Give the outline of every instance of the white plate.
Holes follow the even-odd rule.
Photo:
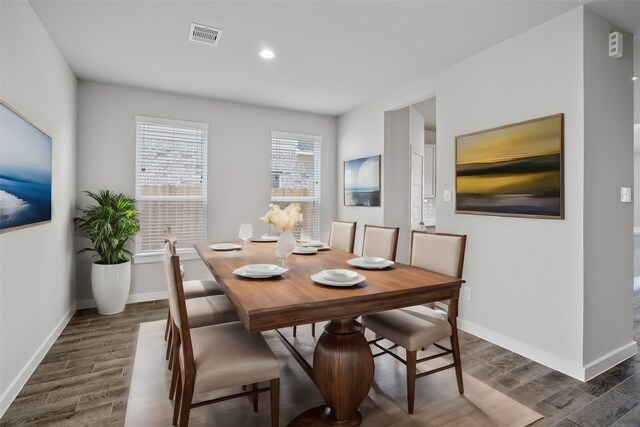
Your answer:
[[[321,244],[323,245],[315,248],[319,251],[325,250],[329,250],[330,248],[330,246],[326,244]]]
[[[254,265],[246,266],[241,267],[233,271],[233,274],[248,278],[267,278],[271,277],[278,276],[287,272],[288,268],[277,267],[268,271],[264,269],[264,272],[247,270],[247,267],[257,266],[255,263]]]
[[[316,254],[318,249],[314,247],[306,247],[296,246],[294,250],[293,251],[294,254],[300,254],[307,255]]]
[[[326,270],[322,270],[320,273],[324,278],[331,281],[340,282],[348,282],[353,280],[357,277],[358,273],[352,270],[344,269],[330,269]]]
[[[271,236],[263,235],[263,236],[259,238],[255,238],[249,239],[253,242],[275,242],[277,241],[279,237],[277,236]]]
[[[348,260],[347,263],[352,266],[365,269],[383,269],[388,267],[394,264],[395,261],[387,260],[383,263],[368,263],[364,262],[363,258],[359,257],[361,258],[356,258]]]
[[[241,249],[242,247],[241,245],[232,243],[217,243],[219,244],[214,244],[209,246],[210,249],[218,251],[225,251]]]
[[[273,264],[250,264],[252,265],[247,265],[243,267],[246,274],[257,275],[271,275],[275,272],[279,272],[282,268],[277,265]]]
[[[324,285],[338,287],[347,287],[355,285],[365,280],[367,278],[359,273],[354,280],[346,282],[338,282],[329,280],[323,277],[321,273],[318,273],[311,276],[311,278],[313,281]]]
[[[318,247],[327,246],[321,241],[301,241],[300,244],[301,246],[306,247]]]

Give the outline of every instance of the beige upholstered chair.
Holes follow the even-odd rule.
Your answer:
[[[240,396],[253,395],[253,408],[257,412],[257,393],[271,389],[271,427],[277,427],[279,419],[279,362],[260,333],[248,333],[240,322],[234,322],[193,328],[182,289],[179,258],[171,252],[169,243],[165,248],[165,263],[166,273],[169,278],[169,300],[177,336],[181,342],[177,368],[178,376],[173,416],[173,424],[184,427],[188,426],[191,407],[221,401]],[[193,395],[238,386],[252,383],[252,390],[192,404]],[[258,382],[270,381],[270,388],[258,389]]]
[[[195,328],[222,323],[238,321],[237,312],[225,295],[212,295],[194,298],[185,299],[185,305],[190,327]],[[178,373],[174,366],[177,357],[179,353],[180,340],[176,330],[175,321],[175,316],[170,304],[169,311],[169,318],[170,330],[167,347],[167,357],[172,374],[169,399],[172,399],[175,389],[175,385],[178,377]],[[165,274],[167,286],[169,286],[170,280],[170,259],[165,256]],[[175,246],[171,241],[165,244],[165,251],[175,257]],[[181,267],[179,272],[182,279]]]
[[[364,229],[362,256],[379,257],[395,261],[396,257],[399,227],[389,227],[377,226],[365,224]]]
[[[222,291],[215,280],[190,280],[188,281],[183,281],[183,287],[186,300],[187,299],[216,295],[223,295]],[[168,241],[171,245],[172,253],[176,255],[176,247],[177,241],[170,227],[166,227],[164,239],[166,244]],[[170,342],[171,324],[171,316],[169,311],[166,326],[164,339]],[[182,264],[181,266],[181,273],[184,275]],[[169,350],[167,353],[167,359],[169,356]]]
[[[408,410],[410,414],[414,412],[415,386],[416,378],[454,367],[456,372],[456,376],[459,392],[464,393],[456,320],[458,307],[458,299],[450,300],[448,315],[425,305],[420,305],[362,316],[364,326],[372,330],[378,338],[370,342],[382,351],[373,357],[387,353],[392,354],[378,342],[385,338],[404,348],[406,352],[407,380]],[[412,235],[410,263],[415,266],[458,278],[462,277],[466,240],[466,235],[460,235],[414,231]],[[416,363],[438,358],[448,354],[453,354],[453,362],[419,374],[416,373]],[[417,360],[417,351],[433,345],[443,351]],[[437,342],[450,336],[450,350]]]
[[[353,253],[356,229],[357,222],[347,222],[334,220],[332,223],[330,232],[328,245],[333,249],[335,249]],[[311,323],[311,328],[312,336],[315,337],[315,323]],[[297,326],[293,326],[293,336],[296,337],[297,333]]]
[[[352,222],[338,221],[334,220],[332,223],[330,232],[328,245],[333,249],[336,249],[352,253],[354,248],[356,228],[357,222]]]

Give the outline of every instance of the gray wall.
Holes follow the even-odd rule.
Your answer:
[[[628,255],[633,253],[633,203],[620,203],[620,187],[633,187],[633,83],[629,78],[633,70],[633,37],[624,33],[626,54],[620,59],[608,58],[608,34],[619,29],[589,9],[585,9],[584,22],[584,118],[585,128],[584,153],[585,171],[584,194],[584,320],[584,363],[589,366],[602,356],[613,349],[623,348],[629,344],[629,338],[633,333],[633,258]]]
[[[322,204],[321,210],[323,238],[327,237],[329,224],[336,212],[336,118],[327,116],[316,115],[139,89],[82,81],[79,87],[78,205],[86,202],[80,191],[104,188],[135,195],[135,115],[209,123],[208,178],[208,239],[213,242],[236,240],[239,224],[246,222],[252,223],[256,234],[266,232],[268,227],[258,219],[267,211],[270,200],[270,172],[271,130],[323,136],[322,149]],[[160,297],[165,288],[160,263],[133,264],[131,300]],[[81,306],[91,305],[90,276],[90,256],[79,256],[77,260],[77,297]],[[200,260],[186,262],[186,279],[208,275]]]
[[[74,311],[73,234],[72,219],[75,196],[76,122],[76,102],[77,80],[37,17],[27,2],[11,2],[1,1],[0,6],[1,47],[0,52],[0,98],[52,138],[52,190],[53,202],[52,219],[50,223],[2,233],[0,239],[0,417],[47,351]]]
[[[460,327],[532,359],[578,378],[591,374],[591,358],[602,358],[603,363],[597,367],[613,366],[620,357],[628,357],[634,345],[631,334],[623,330],[614,345],[588,318],[591,314],[585,311],[585,241],[585,176],[592,173],[585,165],[585,122],[584,8],[580,7],[381,98],[339,118],[338,160],[355,153],[382,151],[384,144],[384,113],[406,107],[420,100],[437,96],[437,231],[468,234],[464,277],[472,291],[472,301],[460,301]],[[551,220],[454,214],[455,203],[442,202],[443,190],[454,191],[455,136],[556,113],[564,113],[565,220]],[[629,222],[628,237],[610,242],[609,253],[627,259],[613,262],[612,266],[627,265],[631,260],[630,234],[631,209],[617,213],[621,219],[620,231]],[[632,302],[620,294],[607,300],[613,310],[607,310],[610,325],[626,323]],[[619,188],[612,188],[602,195],[602,209],[625,210],[618,200]],[[338,209],[340,214],[351,220],[365,221],[370,219],[371,213]],[[601,161],[611,169],[623,158],[616,152]],[[610,258],[602,258],[592,268],[607,270]],[[585,339],[589,340],[589,353],[585,354]],[[384,174],[390,173],[383,158]],[[383,192],[396,191],[385,187]],[[626,304],[627,309],[616,310]],[[597,244],[589,239],[588,245]]]

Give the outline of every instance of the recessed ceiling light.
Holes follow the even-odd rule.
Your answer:
[[[263,49],[265,50],[260,51],[260,55],[262,58],[269,59],[273,58],[275,56],[273,51],[272,51],[268,49]]]
[[[633,76],[632,79],[634,81],[640,80],[640,76]]]

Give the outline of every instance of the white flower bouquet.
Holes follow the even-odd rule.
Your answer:
[[[284,232],[288,231],[292,231],[298,226],[302,224],[303,218],[302,209],[300,203],[290,203],[285,209],[281,209],[278,204],[270,204],[270,210],[266,212],[264,216],[259,218],[264,222],[271,225],[277,229]]]

